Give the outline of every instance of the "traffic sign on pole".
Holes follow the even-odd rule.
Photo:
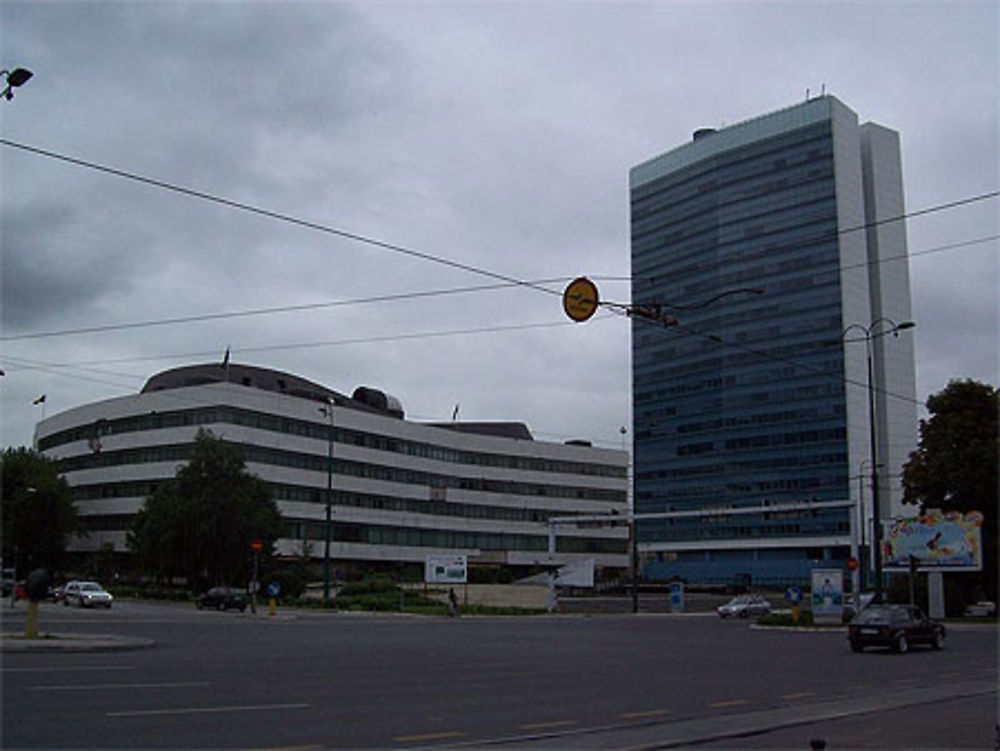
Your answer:
[[[599,295],[596,285],[586,277],[578,277],[569,284],[563,293],[563,308],[568,317],[577,322],[584,322],[593,316],[600,304]]]

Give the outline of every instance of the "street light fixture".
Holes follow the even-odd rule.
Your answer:
[[[331,584],[330,577],[331,518],[332,512],[332,483],[334,428],[333,398],[327,396],[327,405],[318,409],[328,418],[327,484],[325,508],[325,537],[323,570],[324,578],[323,600],[325,604],[329,604]]]
[[[31,71],[24,68],[16,68],[12,70],[3,69],[0,74],[6,82],[5,88],[0,92],[0,96],[9,101],[13,99],[13,88],[20,87],[30,79],[34,75]]]
[[[890,334],[897,336],[899,331],[910,329],[916,325],[913,321],[905,321],[898,324],[887,318],[877,318],[867,327],[855,323],[843,330],[840,339],[846,342],[845,338],[853,329],[863,333],[866,346],[868,400],[869,404],[869,423],[870,461],[872,468],[872,513],[873,517],[872,546],[874,573],[874,586],[873,601],[880,604],[883,600],[883,572],[882,561],[880,499],[878,475],[877,444],[875,390],[873,376],[873,361],[872,342],[876,338]]]

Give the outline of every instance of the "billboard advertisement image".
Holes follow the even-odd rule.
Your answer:
[[[886,570],[909,570],[911,557],[915,557],[919,570],[970,571],[982,570],[981,533],[983,515],[979,512],[943,512],[939,510],[932,510],[921,516],[893,519],[884,541],[884,563]]]
[[[462,554],[441,554],[439,555],[427,555],[425,562],[425,582],[429,584],[454,584],[467,582],[467,557]]]
[[[844,606],[843,589],[843,573],[841,569],[817,569],[812,569],[811,610],[815,624],[841,624]]]

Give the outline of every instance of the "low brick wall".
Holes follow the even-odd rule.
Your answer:
[[[454,589],[460,605],[477,605],[495,607],[514,607],[528,609],[545,610],[549,590],[544,586],[488,584],[457,584]],[[447,603],[448,588],[437,585],[428,585],[427,591],[429,597]]]

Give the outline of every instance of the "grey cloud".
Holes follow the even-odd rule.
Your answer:
[[[0,217],[3,245],[0,273],[3,330],[8,335],[44,326],[65,326],[88,311],[96,310],[110,297],[115,297],[127,292],[138,266],[123,249],[114,247],[110,238],[103,243],[94,243],[91,229],[79,208],[67,203],[39,203],[23,206],[3,207]]]
[[[628,167],[689,139],[694,128],[731,123],[795,102],[824,83],[862,116],[901,131],[908,206],[918,209],[995,185],[996,75],[996,9],[967,5],[371,3],[0,3],[6,58],[35,69],[36,78],[3,112],[4,136],[522,278],[582,274],[628,275]],[[475,276],[116,178],[5,151],[3,180],[4,326],[30,330],[205,313],[482,283]],[[246,359],[346,389],[369,383],[399,396],[413,415],[447,420],[456,401],[467,418],[524,419],[539,433],[617,441],[629,402],[628,324],[591,322],[578,328],[255,352]],[[150,356],[122,367],[142,375],[179,363],[167,355],[451,329],[562,320],[558,297],[515,291],[212,322],[57,341],[46,347],[4,346],[3,355],[59,362]],[[982,368],[980,352],[995,352],[995,294],[985,301],[977,285],[952,283],[955,266],[994,281],[980,257],[945,253],[913,263],[920,385]],[[43,370],[21,391],[4,391],[4,429],[28,435],[34,415],[5,394],[52,390],[52,410],[123,392],[119,380],[83,391],[71,379]],[[995,232],[994,221],[947,212],[929,233],[926,221],[910,223],[910,248],[916,250]],[[600,282],[602,298],[628,302],[628,285]],[[947,326],[973,318],[960,350]]]

